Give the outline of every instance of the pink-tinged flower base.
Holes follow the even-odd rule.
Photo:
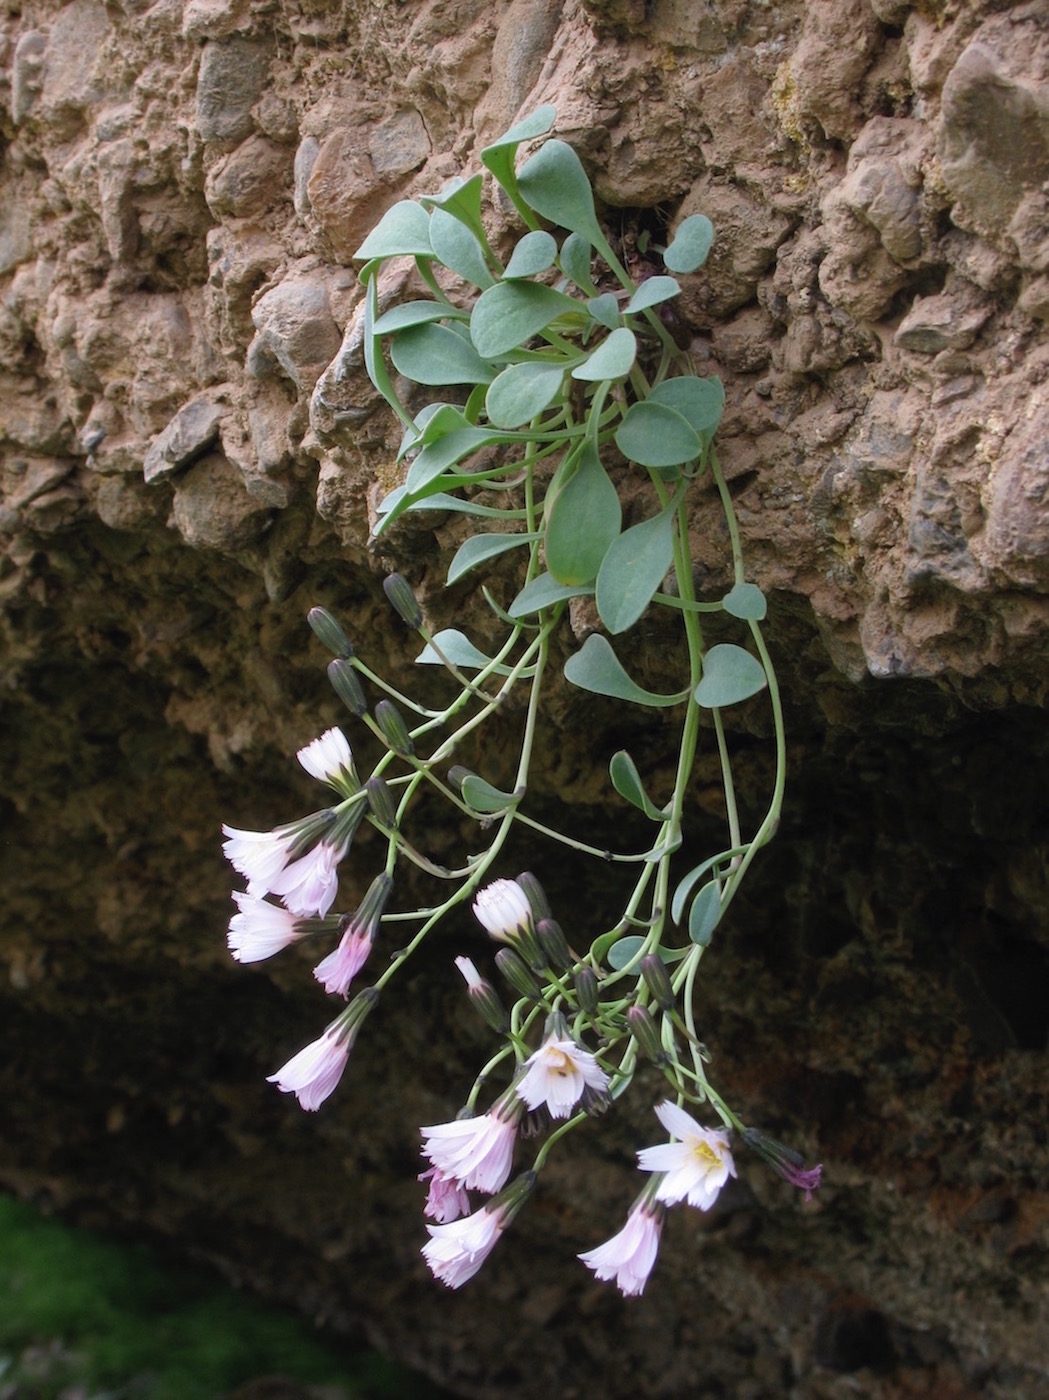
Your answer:
[[[337,865],[346,851],[321,840],[314,848],[298,859],[293,861],[270,880],[269,891],[278,896],[289,910],[300,916],[326,915],[334,902],[338,891]]]
[[[426,1225],[431,1238],[421,1251],[433,1274],[450,1288],[458,1288],[478,1272],[501,1235],[505,1224],[502,1212],[491,1205],[487,1205],[473,1214],[446,1224]]]
[[[422,1152],[444,1177],[457,1182],[464,1187],[490,1193],[498,1191],[505,1183],[510,1173],[517,1126],[515,1117],[504,1120],[494,1109],[486,1115],[420,1128],[425,1143]]]
[[[354,1037],[343,1030],[337,1021],[318,1039],[293,1056],[284,1066],[268,1079],[282,1091],[295,1093],[302,1108],[308,1111],[316,1110],[337,1087],[345,1068]]]
[[[666,1173],[656,1192],[656,1200],[671,1205],[687,1197],[689,1205],[707,1211],[713,1204],[729,1176],[737,1176],[726,1133],[702,1127],[681,1108],[665,1101],[654,1109],[664,1127],[681,1141],[645,1148],[637,1154],[641,1170]]]
[[[365,963],[372,947],[371,930],[357,928],[351,925],[343,936],[337,948],[317,965],[314,971],[315,977],[329,994],[345,995],[353,978]]]
[[[663,1219],[663,1210],[657,1205],[640,1204],[633,1208],[623,1229],[604,1244],[577,1256],[593,1271],[597,1279],[605,1281],[614,1279],[621,1292],[626,1296],[638,1296],[643,1292],[657,1257]]]
[[[470,1212],[470,1200],[467,1191],[455,1180],[444,1176],[436,1167],[432,1167],[418,1176],[418,1181],[429,1182],[428,1196],[424,1209],[424,1216],[443,1224],[456,1220]]]

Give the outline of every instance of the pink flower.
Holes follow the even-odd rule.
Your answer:
[[[587,1087],[599,1092],[607,1090],[608,1078],[592,1054],[584,1050],[570,1038],[549,1037],[528,1059],[524,1076],[515,1087],[518,1095],[530,1109],[534,1110],[544,1103],[554,1119],[567,1118]]]
[[[385,873],[374,880],[356,912],[345,921],[345,927],[338,947],[316,967],[314,974],[328,993],[345,995],[353,978],[366,961],[380,926],[382,910],[392,888],[392,880]]]
[[[223,845],[224,854],[237,871],[248,880],[248,893],[254,897],[260,897],[272,891],[272,882],[284,869],[290,858],[291,851],[298,839],[298,830],[293,826],[279,827],[273,831],[255,832],[233,828],[224,824],[222,829],[227,838]]]
[[[351,750],[341,730],[333,727],[298,751],[297,758],[304,769],[317,780],[327,783],[341,793],[350,795],[358,790],[359,786],[354,769]]]
[[[287,865],[269,881],[269,891],[279,897],[289,910],[300,916],[325,915],[334,903],[338,889],[337,865],[345,853],[345,846],[336,847],[322,840],[303,856]]]
[[[663,1221],[663,1211],[660,1206],[643,1201],[633,1206],[623,1230],[603,1244],[578,1256],[600,1281],[614,1279],[621,1292],[626,1296],[636,1296],[642,1293],[656,1260]]]
[[[666,1173],[656,1191],[656,1200],[670,1205],[687,1198],[689,1204],[705,1211],[711,1207],[729,1176],[736,1176],[736,1169],[729,1147],[727,1134],[721,1131],[703,1128],[681,1108],[666,1101],[654,1109],[664,1127],[680,1140],[644,1149],[637,1153],[641,1170]]]
[[[458,1288],[478,1272],[501,1235],[505,1225],[501,1212],[489,1204],[471,1215],[444,1224],[426,1225],[431,1238],[421,1251],[433,1275],[451,1288]]]
[[[491,1193],[499,1190],[509,1177],[521,1106],[503,1105],[504,1095],[486,1115],[420,1128],[425,1142],[422,1153],[446,1177],[466,1188]]]
[[[418,1176],[418,1180],[422,1182],[429,1181],[428,1197],[424,1209],[424,1215],[442,1224],[456,1220],[470,1212],[470,1200],[467,1192],[458,1182],[444,1176],[436,1167],[432,1167]]]
[[[328,1027],[322,1036],[292,1057],[284,1066],[268,1079],[282,1091],[295,1093],[303,1110],[315,1111],[336,1088],[345,1068],[354,1037],[343,1034],[341,1024],[337,1021]]]
[[[243,963],[257,962],[270,957],[301,938],[308,932],[297,917],[285,909],[244,892],[234,891],[232,897],[237,903],[239,912],[231,917],[228,934],[228,946],[234,959]]]

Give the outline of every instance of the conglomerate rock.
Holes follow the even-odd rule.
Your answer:
[[[258,0],[26,0],[0,17],[0,547],[4,1107],[0,1181],[88,1220],[125,1223],[212,1259],[233,1277],[409,1358],[465,1395],[894,1396],[1049,1396],[1045,1311],[1049,1201],[1045,1059],[1049,981],[1045,700],[1049,677],[1049,23],[1042,0],[563,0],[281,3]],[[395,200],[436,190],[521,113],[548,100],[593,177],[609,234],[626,249],[701,210],[719,230],[712,258],[681,299],[699,366],[724,378],[729,406],[719,441],[754,579],[771,597],[771,639],[788,698],[792,765],[787,818],[709,960],[700,1014],[718,1075],[749,1116],[824,1158],[827,1184],[809,1207],[752,1162],[710,1217],[675,1212],[646,1298],[623,1302],[570,1257],[611,1233],[632,1197],[631,1147],[653,1131],[644,1118],[566,1152],[471,1291],[439,1293],[421,1267],[415,1125],[452,1117],[486,1043],[463,1013],[447,954],[480,945],[464,918],[369,1026],[339,1097],[308,1120],[261,1081],[325,1014],[296,957],[256,974],[226,965],[227,873],[218,856],[219,821],[264,828],[308,800],[286,757],[338,715],[302,615],[320,601],[344,619],[371,664],[408,683],[410,660],[377,583],[393,565],[408,573],[435,624],[485,621],[472,584],[442,586],[458,527],[427,515],[370,544],[370,511],[397,478],[397,433],[364,375],[354,247]],[[608,799],[607,756],[627,742],[655,789],[670,775],[665,721],[558,691],[533,794],[540,814],[566,803],[597,839],[628,820]],[[562,923],[584,922],[609,880],[523,847],[557,900]],[[693,521],[698,584],[717,590],[727,575],[714,498],[699,498]],[[735,729],[744,780],[764,776],[763,718],[755,707]],[[718,820],[714,762],[701,761],[694,786],[699,825]],[[469,837],[434,820],[423,841],[438,856]],[[658,677],[665,648],[653,623],[637,663]],[[506,211],[487,209],[492,238],[507,237]],[[366,840],[347,884],[370,879]]]

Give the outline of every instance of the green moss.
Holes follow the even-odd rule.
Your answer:
[[[37,1216],[30,1208],[0,1195],[0,1381],[17,1384],[14,1394],[52,1400],[74,1380],[86,1385],[101,1400],[214,1400],[254,1377],[278,1374],[308,1384],[334,1385],[346,1400],[436,1400],[440,1392],[418,1377],[387,1362],[376,1353],[344,1354],[319,1342],[298,1318],[258,1305],[194,1270],[164,1266],[144,1246],[123,1246]]]

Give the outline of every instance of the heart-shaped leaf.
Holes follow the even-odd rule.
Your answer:
[[[717,377],[703,379],[693,376],[681,376],[663,381],[649,396],[648,402],[661,404],[678,412],[686,419],[705,444],[709,442],[721,419],[725,401],[723,385]]]
[[[665,708],[678,704],[687,696],[687,692],[671,695],[660,695],[644,690],[633,681],[620,663],[607,639],[597,632],[588,636],[579,652],[570,657],[564,667],[565,678],[581,689],[655,708]]]
[[[432,640],[415,659],[416,664],[435,665],[445,665],[445,660],[462,669],[478,670],[490,664],[491,658],[482,653],[459,629],[445,629],[435,634]],[[438,655],[437,648],[444,655]]]
[[[610,633],[617,635],[632,626],[640,617],[663,581],[673,562],[673,512],[665,511],[652,518],[629,528],[612,541],[602,561],[597,578],[596,599],[598,612]]]
[[[485,407],[488,418],[496,426],[505,429],[514,429],[529,423],[538,416],[554,401],[561,389],[564,376],[564,364],[528,361],[510,365],[500,372],[488,388]]]
[[[574,368],[571,373],[573,379],[586,382],[614,381],[626,377],[636,359],[637,343],[633,332],[622,326],[611,332],[586,361]]]
[[[631,405],[615,436],[616,444],[627,458],[645,467],[660,468],[684,465],[700,456],[703,445],[695,431],[684,417],[674,409],[653,401],[651,397]]]
[[[545,546],[547,569],[559,583],[570,585],[588,584],[595,579],[606,551],[619,532],[621,524],[621,507],[618,495],[603,466],[595,448],[589,442],[581,454],[576,472],[558,492],[548,512]]]
[[[765,672],[760,662],[741,647],[730,644],[720,644],[711,648],[704,658],[702,677],[694,693],[695,701],[704,708],[719,708],[738,703],[758,693],[767,683]]]
[[[759,621],[764,619],[767,613],[767,602],[764,594],[755,584],[741,583],[734,586],[722,600],[723,607],[729,614],[739,619]]]
[[[429,236],[430,218],[423,206],[415,201],[403,200],[391,207],[353,255],[355,259],[370,259],[404,255],[433,256]]]
[[[698,269],[705,262],[713,242],[714,229],[710,220],[704,215],[692,215],[683,220],[676,230],[674,237],[663,256],[664,263],[669,271],[677,273],[689,273]]]
[[[550,287],[525,280],[500,283],[482,293],[475,304],[470,319],[470,335],[477,353],[487,358],[502,355],[523,345],[561,315],[583,311],[580,303]]]

